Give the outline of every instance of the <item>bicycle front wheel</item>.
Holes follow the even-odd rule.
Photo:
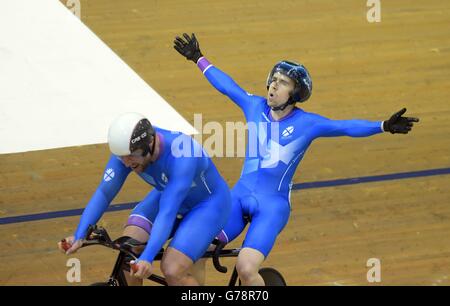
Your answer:
[[[265,286],[285,286],[287,285],[285,280],[280,272],[273,268],[266,267],[259,270],[259,273],[262,277],[265,283]]]

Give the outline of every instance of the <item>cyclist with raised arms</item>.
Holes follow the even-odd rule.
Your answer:
[[[266,82],[267,96],[263,97],[248,93],[237,84],[233,79],[213,65],[202,55],[198,42],[194,34],[190,36],[185,33],[182,37],[175,37],[174,48],[188,60],[193,61],[211,84],[220,92],[228,97],[243,110],[246,120],[257,128],[257,140],[251,138],[252,133],[248,132],[246,155],[241,176],[232,190],[232,211],[228,222],[219,238],[227,242],[234,240],[243,230],[250,219],[250,225],[236,264],[240,279],[244,285],[264,285],[264,281],[258,273],[260,266],[271,250],[278,235],[287,223],[290,213],[290,194],[293,176],[308,147],[316,138],[341,136],[364,137],[384,132],[408,134],[415,122],[419,122],[417,118],[402,117],[406,109],[401,110],[385,121],[349,120],[332,120],[316,114],[307,112],[295,106],[296,102],[306,102],[312,94],[312,80],[308,71],[303,65],[289,61],[280,61],[270,71]],[[259,150],[249,146],[249,144],[258,144]]]

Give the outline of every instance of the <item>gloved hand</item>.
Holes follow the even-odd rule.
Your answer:
[[[194,62],[195,63],[203,56],[200,50],[198,41],[197,40],[194,33],[193,32],[191,38],[188,34],[184,33],[183,36],[186,39],[184,40],[178,36],[176,38],[174,41],[174,48],[182,55],[188,60],[190,60]]]
[[[392,115],[390,119],[383,122],[383,127],[384,131],[388,131],[392,133],[392,134],[399,133],[406,134],[411,130],[413,126],[413,122],[419,122],[419,118],[409,117],[402,117],[402,115],[406,112],[406,108],[403,108],[403,109],[393,115]]]

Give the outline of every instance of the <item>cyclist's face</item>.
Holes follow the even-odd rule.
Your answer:
[[[122,161],[123,161],[126,166],[131,168],[134,172],[138,173],[142,173],[148,165],[150,163],[151,155],[147,153],[147,156],[142,156],[143,151],[140,149],[135,151],[130,155],[125,156],[121,156]]]
[[[276,72],[272,78],[272,82],[270,83],[267,98],[267,102],[270,107],[273,107],[281,105],[287,102],[289,98],[291,93],[295,87],[295,82],[291,79],[280,72]]]

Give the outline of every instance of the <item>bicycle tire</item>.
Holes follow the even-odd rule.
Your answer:
[[[275,269],[273,268],[268,267],[264,267],[259,270],[259,273],[262,277],[265,283],[265,286],[287,286],[286,282],[281,273]]]

